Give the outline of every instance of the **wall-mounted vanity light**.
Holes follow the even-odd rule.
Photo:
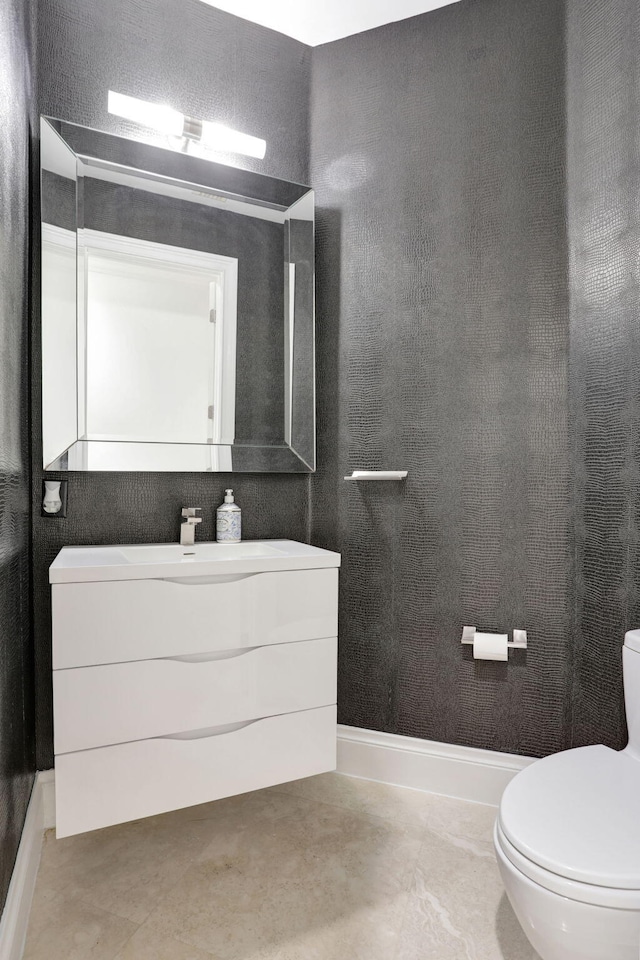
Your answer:
[[[264,158],[266,150],[266,141],[237,131],[220,124],[188,117],[167,106],[152,103],[109,90],[108,95],[108,112],[164,134],[195,142],[207,149],[224,152],[239,153],[260,159]]]

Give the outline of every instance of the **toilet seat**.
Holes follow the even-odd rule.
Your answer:
[[[640,912],[640,890],[613,888],[579,882],[560,876],[545,869],[522,855],[505,837],[497,820],[494,829],[494,845],[499,860],[503,858],[517,871],[534,884],[561,897],[599,907],[608,907],[620,910],[632,910]]]
[[[600,745],[571,750],[545,758],[522,771],[507,787],[502,798],[495,837],[507,859],[530,879],[548,889],[587,903],[618,905],[624,909],[640,909],[640,817],[637,806],[640,795],[640,761]]]

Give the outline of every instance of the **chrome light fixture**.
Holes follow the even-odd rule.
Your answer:
[[[234,130],[221,124],[188,117],[165,105],[155,104],[109,90],[108,95],[108,112],[164,134],[200,144],[207,149],[224,152],[238,153],[262,159],[266,152],[266,141]]]

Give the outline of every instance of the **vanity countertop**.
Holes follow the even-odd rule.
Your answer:
[[[49,580],[50,584],[79,582],[184,578],[208,578],[214,576],[238,575],[262,572],[340,567],[340,554],[299,542],[288,540],[259,540],[234,544],[203,542],[190,546],[183,546],[175,543],[101,546],[68,546],[63,548],[49,568]]]

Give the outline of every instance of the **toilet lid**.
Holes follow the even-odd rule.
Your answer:
[[[519,773],[506,788],[500,805],[499,822],[506,837],[520,853],[538,865],[563,877],[587,883],[614,888],[640,890],[640,761],[601,745],[565,751],[536,762]]]

